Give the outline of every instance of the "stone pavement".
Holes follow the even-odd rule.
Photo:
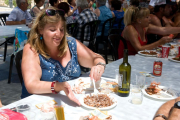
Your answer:
[[[12,45],[8,45],[7,50],[7,55],[5,63],[3,60],[3,56],[0,57],[0,98],[2,102],[3,105],[6,105],[16,101],[20,99],[21,91],[21,84],[20,84],[18,76],[16,70],[15,66],[13,66],[13,70],[11,80],[12,82],[9,84],[7,84],[9,71],[10,57],[13,51],[13,47]],[[2,46],[0,46],[0,55],[3,55],[4,53],[4,45]]]

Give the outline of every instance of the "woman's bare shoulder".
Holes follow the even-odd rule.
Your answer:
[[[124,32],[130,34],[135,32],[136,31],[134,27],[135,26],[129,25],[125,27]]]
[[[133,27],[135,26],[130,25],[126,26],[126,27],[123,32],[123,37],[127,39],[129,39],[129,37],[136,36],[138,35],[136,29]]]
[[[34,50],[36,49],[32,48],[30,44],[28,43],[24,46],[23,51],[23,56],[35,57],[39,54]]]

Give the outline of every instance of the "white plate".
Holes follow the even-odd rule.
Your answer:
[[[159,100],[171,100],[177,97],[174,92],[173,90],[169,89],[168,91],[174,95],[172,95],[166,92],[162,91],[161,90],[159,94],[154,94],[150,95],[146,93],[145,88],[146,90],[147,86],[142,89],[143,94],[151,98],[153,98]],[[164,90],[167,90],[168,88],[164,86],[157,86],[160,88]]]
[[[80,117],[83,116],[87,116],[91,114],[91,111],[87,112],[85,112],[78,114],[77,118],[78,116],[79,119],[77,120],[80,120]],[[112,116],[112,120],[119,120],[113,115],[109,114],[107,114]]]
[[[90,77],[83,77],[79,78],[77,81],[76,79],[75,86],[79,86],[80,80],[82,82],[81,85],[82,85],[84,90],[94,90],[93,84],[91,87],[91,81]],[[106,81],[102,79],[101,78],[100,84],[106,83]],[[97,88],[97,89],[101,89],[99,88],[101,87]]]
[[[145,51],[138,51],[138,54],[141,55],[149,57],[156,57],[158,55],[152,55],[144,54],[140,53]],[[147,49],[146,51],[148,51]],[[152,49],[151,51],[153,51]],[[156,52],[155,50],[154,52]]]
[[[115,103],[110,106],[101,108],[97,108],[100,110],[108,110],[113,108],[117,105],[117,101],[114,97],[109,94],[107,94],[110,98],[110,99],[114,100],[112,101]],[[96,107],[91,107],[85,104],[84,103],[84,98],[89,95],[91,94],[87,94],[85,95],[84,95],[79,99],[82,106],[89,109],[96,109]],[[101,94],[103,93],[98,93]]]
[[[169,58],[170,61],[176,62],[180,63],[180,61],[172,59],[173,58]]]

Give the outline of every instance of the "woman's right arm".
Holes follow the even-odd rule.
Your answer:
[[[135,48],[136,51],[147,50],[151,50],[156,47],[160,45],[164,44],[171,41],[173,39],[169,37],[166,37],[168,36],[162,38],[158,41],[151,44],[146,45],[142,46],[141,45],[138,39],[138,34],[136,30],[133,26],[129,25],[129,27],[128,25],[123,33],[123,37],[127,40],[130,41],[131,45]]]
[[[42,70],[41,70],[39,58],[38,54],[33,51],[29,44],[27,44],[24,46],[23,53],[21,66],[22,70],[22,74],[25,85],[28,92],[32,94],[50,93],[52,93],[51,90],[51,82],[41,81],[40,80],[42,74]]]
[[[40,79],[42,75],[42,70],[41,70],[39,57],[37,53],[33,51],[29,44],[24,45],[23,54],[21,66],[23,78],[25,85],[26,88],[29,93],[34,94],[52,93],[51,88],[51,86],[52,82],[48,81],[41,81]],[[69,99],[73,101],[79,105],[80,105],[80,102],[76,98],[73,93],[71,89],[71,86],[66,82],[56,82],[54,86],[55,91],[58,92],[62,90],[66,93],[65,94],[69,97]]]

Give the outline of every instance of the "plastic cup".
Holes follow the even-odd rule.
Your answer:
[[[134,85],[132,86],[131,87],[131,99],[132,97],[131,102],[133,104],[142,104],[143,98],[143,94],[140,87],[138,85]]]
[[[45,112],[41,111],[41,119],[39,120],[56,120],[54,111],[49,112]]]
[[[170,50],[170,46],[163,45],[162,48],[162,58],[168,58],[169,52]]]
[[[96,89],[100,89],[101,79],[97,81],[95,81],[95,83]],[[91,88],[94,88],[92,80],[91,81],[91,86],[90,84]]]
[[[145,84],[145,81],[146,77],[145,76],[140,74],[136,74],[136,85],[138,85],[141,89],[144,88]]]

